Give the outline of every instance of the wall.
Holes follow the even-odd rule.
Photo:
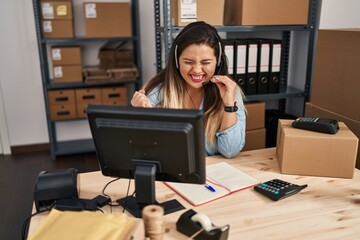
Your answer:
[[[2,0],[2,5],[0,9],[0,30],[1,34],[0,43],[0,84],[2,88],[2,96],[9,140],[11,146],[27,145],[49,142],[46,122],[44,100],[43,96],[38,54],[35,31],[32,1],[26,0]],[[323,0],[320,21],[320,28],[360,27],[360,16],[357,11],[360,9],[360,0]],[[156,70],[154,23],[153,4],[153,0],[139,0],[140,4],[141,48],[142,54],[143,74],[145,81],[155,74]],[[61,139],[74,138],[79,138],[89,135],[88,127],[85,122],[72,122],[59,124],[59,136]],[[302,75],[301,71],[295,70],[304,68],[303,63],[293,63],[292,75]],[[302,52],[300,47],[297,51]]]

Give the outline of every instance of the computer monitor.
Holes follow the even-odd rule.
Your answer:
[[[205,145],[203,112],[199,110],[187,110],[114,106],[89,105],[86,110],[94,143],[102,174],[107,176],[131,179],[135,179],[135,197],[129,196],[116,201],[136,217],[141,217],[141,212],[143,207],[150,204],[157,204],[155,194],[155,181],[162,181],[204,184],[206,179],[205,170]],[[161,204],[166,214],[183,209],[182,205],[175,199]]]

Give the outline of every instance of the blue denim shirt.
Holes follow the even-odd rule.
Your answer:
[[[236,111],[237,116],[237,120],[236,124],[225,130],[220,132],[216,132],[216,139],[214,144],[209,144],[206,138],[205,140],[205,147],[207,156],[217,155],[221,154],[226,158],[232,158],[236,156],[241,150],[245,144],[245,126],[246,119],[244,107],[242,99],[237,99],[238,105],[239,107],[237,113]],[[162,93],[158,86],[151,91],[147,95],[151,103],[154,107],[158,105],[161,100]],[[203,109],[203,104],[201,104],[200,109]]]

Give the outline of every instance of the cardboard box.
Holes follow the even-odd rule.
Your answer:
[[[265,127],[265,102],[249,102],[244,104],[247,111],[246,122],[246,131],[257,129],[260,129]]]
[[[53,64],[54,65],[81,65],[81,52],[80,47],[71,46],[67,47],[61,46],[62,47],[53,46],[51,49],[51,56]]]
[[[251,131],[246,131],[246,140],[244,148],[243,147],[242,151],[247,151],[252,150],[265,148],[266,138],[266,129],[264,128],[260,128],[262,129],[249,130]]]
[[[53,120],[64,120],[75,119],[76,117],[76,105],[74,104],[71,104],[67,105],[56,105],[50,106],[50,119]]]
[[[292,120],[279,120],[276,151],[281,173],[286,174],[290,174],[314,176],[352,178],[353,176],[359,140],[343,122],[339,122],[339,131],[335,134],[330,134],[315,132],[291,127]]]
[[[339,121],[344,122],[355,135],[360,139],[360,121],[357,121],[338,114],[334,112],[332,112],[328,110],[315,105],[311,103],[306,103],[305,110],[305,116],[315,116],[333,119],[335,119]],[[360,169],[360,151],[358,150],[356,163],[356,168]],[[359,149],[360,149],[360,145],[358,145],[358,149]]]
[[[70,89],[66,90],[54,90],[48,91],[48,96],[49,104],[50,106],[59,105],[75,105],[75,92],[73,89]]]
[[[74,38],[74,34],[73,21],[71,20],[43,20],[42,23],[43,37],[48,39],[53,38]]]
[[[224,11],[224,4],[225,0],[198,0],[194,1],[178,0],[171,1],[172,6],[172,24],[175,26],[185,26],[191,22],[200,21],[204,21],[210,25],[219,26],[223,25]]]
[[[89,103],[96,104],[101,104],[101,92],[100,88],[86,88],[84,89],[77,89],[75,90],[76,102],[78,104],[91,104]]]
[[[225,4],[224,25],[306,25],[308,21],[309,0],[226,0]]]
[[[319,30],[318,35],[316,54],[314,65],[314,76],[312,81],[311,102],[317,106],[347,117],[360,122],[360,83],[359,79],[360,73],[360,28],[358,29],[347,29],[325,30]]]
[[[42,19],[47,20],[51,19],[60,20],[65,20],[65,19],[69,20],[73,19],[73,15],[72,4],[71,2],[60,1],[52,2],[46,1],[42,1],[41,3],[41,7]]]
[[[132,37],[132,27],[131,8],[129,2],[84,2],[85,32],[85,36],[97,38],[98,37]]]
[[[111,87],[107,88],[103,88],[101,89],[102,103],[104,105],[120,105],[124,106],[128,105],[128,102],[127,97],[128,99],[127,92],[127,88],[125,87]]]
[[[66,65],[62,66],[54,66],[53,68],[53,72],[54,76],[53,81],[55,83],[63,83],[78,82],[82,82],[82,66],[80,65]]]

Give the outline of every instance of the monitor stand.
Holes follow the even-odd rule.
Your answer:
[[[142,211],[145,206],[153,204],[163,207],[165,216],[166,215],[186,208],[175,199],[160,203],[157,202],[155,196],[155,186],[156,164],[150,163],[137,163],[134,176],[135,182],[135,197],[130,196],[117,200],[117,203],[130,213],[135,217],[140,218],[142,217]]]

